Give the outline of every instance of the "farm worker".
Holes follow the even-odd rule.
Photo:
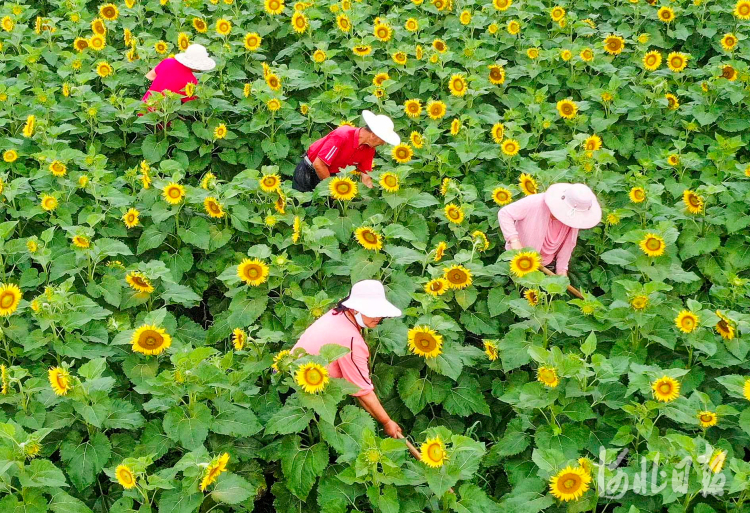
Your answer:
[[[192,44],[183,52],[178,54],[173,58],[166,58],[144,76],[153,82],[141,100],[146,102],[153,92],[171,91],[184,96],[182,103],[195,99],[193,96],[189,96],[184,92],[187,84],[197,84],[198,80],[193,73],[198,72],[209,71],[215,68],[216,62],[209,56],[205,47],[199,44]]]
[[[528,196],[504,207],[498,213],[500,228],[506,241],[506,250],[533,247],[541,256],[543,265],[548,265],[555,261],[557,275],[567,275],[569,261],[576,244],[579,230],[592,228],[601,221],[601,208],[593,191],[584,184],[557,183],[550,186],[546,192]]]
[[[354,395],[359,402],[376,420],[382,424],[385,432],[393,438],[403,438],[400,426],[390,418],[374,391],[369,371],[369,348],[362,335],[363,328],[375,328],[384,317],[401,317],[401,311],[387,300],[382,283],[376,280],[364,280],[354,284],[349,295],[311,325],[302,335],[292,350],[302,348],[309,354],[319,354],[321,347],[327,344],[336,344],[350,349],[350,353],[332,362],[328,368],[329,376],[335,378],[343,378],[360,388]]]
[[[394,124],[387,115],[377,115],[366,109],[362,114],[366,126],[358,128],[344,125],[334,130],[324,137],[314,142],[303,156],[295,170],[293,180],[293,189],[303,192],[312,191],[319,182],[340,171],[345,166],[356,166],[361,173],[361,181],[368,189],[373,187],[372,178],[367,174],[371,170],[376,147],[387,143],[394,146],[400,144],[400,137],[394,130]]]

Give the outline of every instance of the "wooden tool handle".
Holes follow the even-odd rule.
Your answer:
[[[567,290],[573,295],[580,299],[584,299],[584,298],[580,291],[571,285],[568,285]],[[541,269],[546,275],[551,276],[555,276],[555,274],[546,267],[542,266]]]

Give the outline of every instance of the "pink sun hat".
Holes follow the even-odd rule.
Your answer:
[[[392,304],[386,299],[384,287],[380,281],[374,280],[362,280],[353,285],[349,297],[340,304],[346,307],[357,311],[368,317],[398,317],[402,314],[401,310]]]
[[[579,229],[588,229],[594,227],[601,221],[602,215],[601,208],[593,191],[584,184],[557,183],[550,186],[545,193],[544,199],[553,216],[568,227]]]

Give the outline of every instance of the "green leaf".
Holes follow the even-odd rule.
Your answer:
[[[340,454],[338,461],[343,462],[350,461],[356,458],[359,453],[361,448],[362,432],[365,430],[375,431],[375,422],[371,415],[361,408],[353,405],[347,405],[342,408],[339,413],[339,422],[334,424],[322,420],[318,425],[323,439]]]
[[[449,391],[447,396],[443,402],[443,405],[448,412],[452,414],[464,417],[475,413],[479,413],[483,415],[490,415],[489,407],[479,387],[478,381],[467,374],[462,374],[457,384]]]
[[[256,489],[245,479],[233,473],[225,473],[220,476],[216,486],[211,493],[212,498],[218,502],[228,504],[238,504],[255,495]]]
[[[636,256],[632,253],[624,249],[618,249],[614,249],[604,252],[601,256],[602,260],[609,264],[613,265],[617,265],[624,266],[632,264],[636,260]]]
[[[490,499],[484,491],[479,487],[473,484],[465,483],[459,489],[460,500],[451,505],[451,509],[458,513],[500,513],[501,509],[499,505]]]
[[[30,464],[25,467],[24,472],[18,476],[22,486],[27,487],[68,487],[65,476],[61,470],[48,460],[44,459],[35,459]]]
[[[265,429],[265,434],[282,434],[282,435],[299,432],[306,428],[314,416],[313,412],[304,408],[296,403],[291,404],[289,400],[281,409],[277,410],[267,422]]]
[[[304,501],[317,480],[322,474],[329,462],[328,446],[322,442],[306,448],[301,448],[301,438],[296,435],[289,435],[282,440],[281,449],[282,470],[286,480],[286,487],[298,498]]]
[[[212,402],[218,411],[213,417],[210,429],[214,432],[225,435],[241,437],[250,437],[262,430],[262,426],[253,412],[249,409],[230,403],[229,401],[216,399]]]
[[[210,236],[209,231],[210,225],[203,217],[193,217],[190,221],[188,228],[179,227],[178,232],[179,237],[185,242],[204,250],[209,250]]]
[[[212,415],[210,410],[205,404],[199,403],[195,403],[191,406],[185,407],[175,407],[169,410],[164,416],[163,425],[164,431],[170,439],[180,443],[185,448],[189,450],[196,450],[202,445],[208,434],[209,427],[212,420]]]
[[[320,480],[318,487],[317,503],[321,513],[346,513],[355,507],[356,499],[364,494],[364,487],[358,483],[350,484],[346,484],[334,476],[327,476]]]
[[[80,435],[71,436],[62,443],[60,450],[60,455],[64,463],[69,477],[77,489],[82,490],[94,482],[97,476],[108,462],[111,454],[111,445],[109,439],[102,432],[96,432],[86,441],[79,440]]]
[[[155,225],[151,225],[143,231],[139,239],[137,247],[137,254],[140,255],[146,251],[159,247],[163,243],[167,236],[167,233],[163,230],[158,229]]]
[[[55,513],[92,513],[92,510],[84,503],[80,500],[68,494],[62,490],[57,489],[51,492],[51,499],[49,505],[50,509]]]
[[[163,491],[159,498],[158,508],[158,513],[192,513],[196,511],[202,503],[204,498],[203,493],[186,493],[186,490],[176,489]]]
[[[589,356],[595,352],[597,345],[597,338],[594,332],[592,331],[581,346],[580,349],[584,355]]]

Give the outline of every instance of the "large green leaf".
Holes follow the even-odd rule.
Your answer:
[[[309,447],[301,447],[301,437],[294,435],[287,435],[281,445],[282,454],[281,458],[283,475],[286,479],[286,487],[298,498],[304,501],[319,477],[328,465],[329,459],[328,446],[321,442]]]

